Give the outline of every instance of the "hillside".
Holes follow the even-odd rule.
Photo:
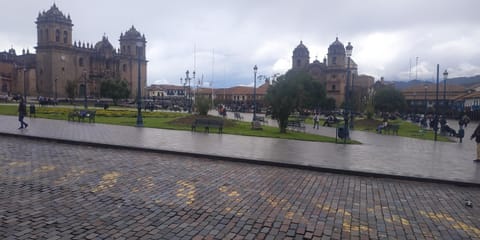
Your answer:
[[[473,85],[480,84],[480,75],[476,75],[478,76],[466,77],[459,77],[455,78],[447,79],[447,84],[450,84],[459,85],[467,87],[472,87]],[[425,83],[431,83],[431,81],[412,80],[410,81],[392,81],[395,87],[396,88],[400,90],[411,87],[411,86],[422,85]],[[439,80],[443,83],[443,79]]]

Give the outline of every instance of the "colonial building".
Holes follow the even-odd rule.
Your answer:
[[[302,42],[294,49],[292,57],[292,70],[304,70],[310,73],[313,79],[324,84],[326,91],[327,97],[335,99],[338,108],[344,101],[346,88],[348,79],[348,85],[351,90],[360,86],[371,87],[373,84],[373,77],[363,75],[360,79],[357,72],[358,67],[354,60],[347,56],[346,50],[353,50],[350,42],[346,47],[338,40],[338,36],[335,41],[329,46],[327,57],[324,58],[322,62],[315,60],[310,64],[310,57],[308,48]]]
[[[145,53],[146,47],[146,41],[145,36],[139,33],[133,26],[125,33],[121,33],[119,41],[120,49],[115,49],[105,35],[96,45],[73,40],[73,25],[70,15],[64,15],[54,3],[50,10],[39,13],[36,21],[37,29],[37,39],[36,54],[24,53],[19,56],[13,51],[0,53],[0,68],[2,92],[7,93],[18,93],[23,95],[24,91],[29,96],[41,96],[53,98],[67,98],[66,88],[68,81],[76,85],[76,96],[99,97],[101,81],[107,79],[116,79],[126,81],[130,91],[130,97],[136,96],[139,76],[140,71],[140,87],[142,91],[146,85],[147,62]]]

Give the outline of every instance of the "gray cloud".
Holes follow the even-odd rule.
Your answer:
[[[480,20],[476,12],[480,5],[478,0],[460,0],[456,1],[442,0],[401,0],[387,1],[377,0],[357,1],[353,0],[329,1],[302,0],[298,1],[285,0],[245,1],[221,0],[209,1],[159,1],[137,0],[133,6],[131,1],[93,0],[76,1],[58,0],[56,4],[64,14],[70,14],[74,24],[74,40],[96,43],[104,34],[108,36],[112,44],[118,47],[118,36],[132,25],[146,35],[149,61],[148,84],[156,82],[178,84],[180,77],[184,77],[185,70],[194,68],[194,46],[196,46],[196,64],[197,76],[204,75],[204,81],[211,81],[213,65],[214,86],[228,86],[253,83],[253,65],[259,65],[259,74],[270,75],[278,72],[283,73],[289,68],[293,50],[302,39],[309,49],[312,62],[317,55],[320,60],[326,55],[328,46],[338,36],[343,43],[352,42],[354,49],[353,57],[359,65],[359,72],[389,79],[409,80],[409,72],[417,72],[420,79],[431,79],[437,62],[442,68],[448,68],[452,76],[464,76],[480,74],[480,53],[476,45],[480,39]],[[8,49],[13,45],[17,52],[24,48],[32,50],[36,43],[36,27],[34,22],[39,12],[50,8],[52,0],[29,1],[21,0],[15,2],[1,0],[4,20],[0,24],[0,49]],[[417,55],[420,61],[418,68],[414,69]],[[410,60],[413,67],[410,71]]]

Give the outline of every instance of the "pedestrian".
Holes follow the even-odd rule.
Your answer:
[[[33,115],[34,118],[36,118],[36,108],[34,104],[32,103],[31,103],[29,108],[30,110],[30,119]]]
[[[460,126],[459,131],[458,129],[457,137],[459,138],[459,142],[462,143],[462,139],[464,138],[464,131],[463,126]]]
[[[314,125],[313,126],[314,130],[315,128],[318,129],[319,129],[319,114],[317,113],[316,112],[313,118]]]
[[[471,141],[472,139],[473,141],[474,137],[477,144],[477,149],[476,147],[477,153],[477,158],[473,161],[477,162],[480,162],[480,122],[471,136]]]
[[[28,126],[28,124],[24,122],[24,117],[26,116],[27,112],[26,108],[26,104],[22,98],[21,97],[18,109],[18,114],[19,118],[18,119],[20,123],[20,125],[19,129],[27,128]]]

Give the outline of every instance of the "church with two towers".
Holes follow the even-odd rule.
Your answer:
[[[35,22],[37,26],[37,44],[35,54],[23,51],[21,55],[16,55],[15,50],[0,53],[0,72],[2,72],[2,92],[17,93],[25,92],[31,96],[41,96],[55,99],[67,97],[66,86],[69,81],[76,85],[76,97],[82,97],[86,95],[90,98],[99,98],[101,81],[109,79],[126,81],[131,97],[136,96],[139,76],[141,92],[145,89],[147,76],[146,43],[146,38],[132,26],[129,30],[121,34],[119,40],[120,48],[115,49],[105,35],[95,44],[87,43],[73,40],[73,22],[69,15],[63,14],[54,3],[50,9],[39,13]]]
[[[345,91],[347,86],[351,89],[366,85],[373,85],[373,77],[362,75],[358,76],[358,67],[354,60],[347,56],[347,51],[353,48],[350,41],[346,47],[339,41],[337,36],[335,41],[329,46],[327,55],[323,60],[323,62],[318,61],[317,59],[310,63],[310,56],[308,48],[302,42],[294,49],[292,59],[292,70],[305,70],[311,75],[314,80],[322,83],[326,90],[327,97],[335,99],[336,105],[338,107],[344,102],[345,96]]]

